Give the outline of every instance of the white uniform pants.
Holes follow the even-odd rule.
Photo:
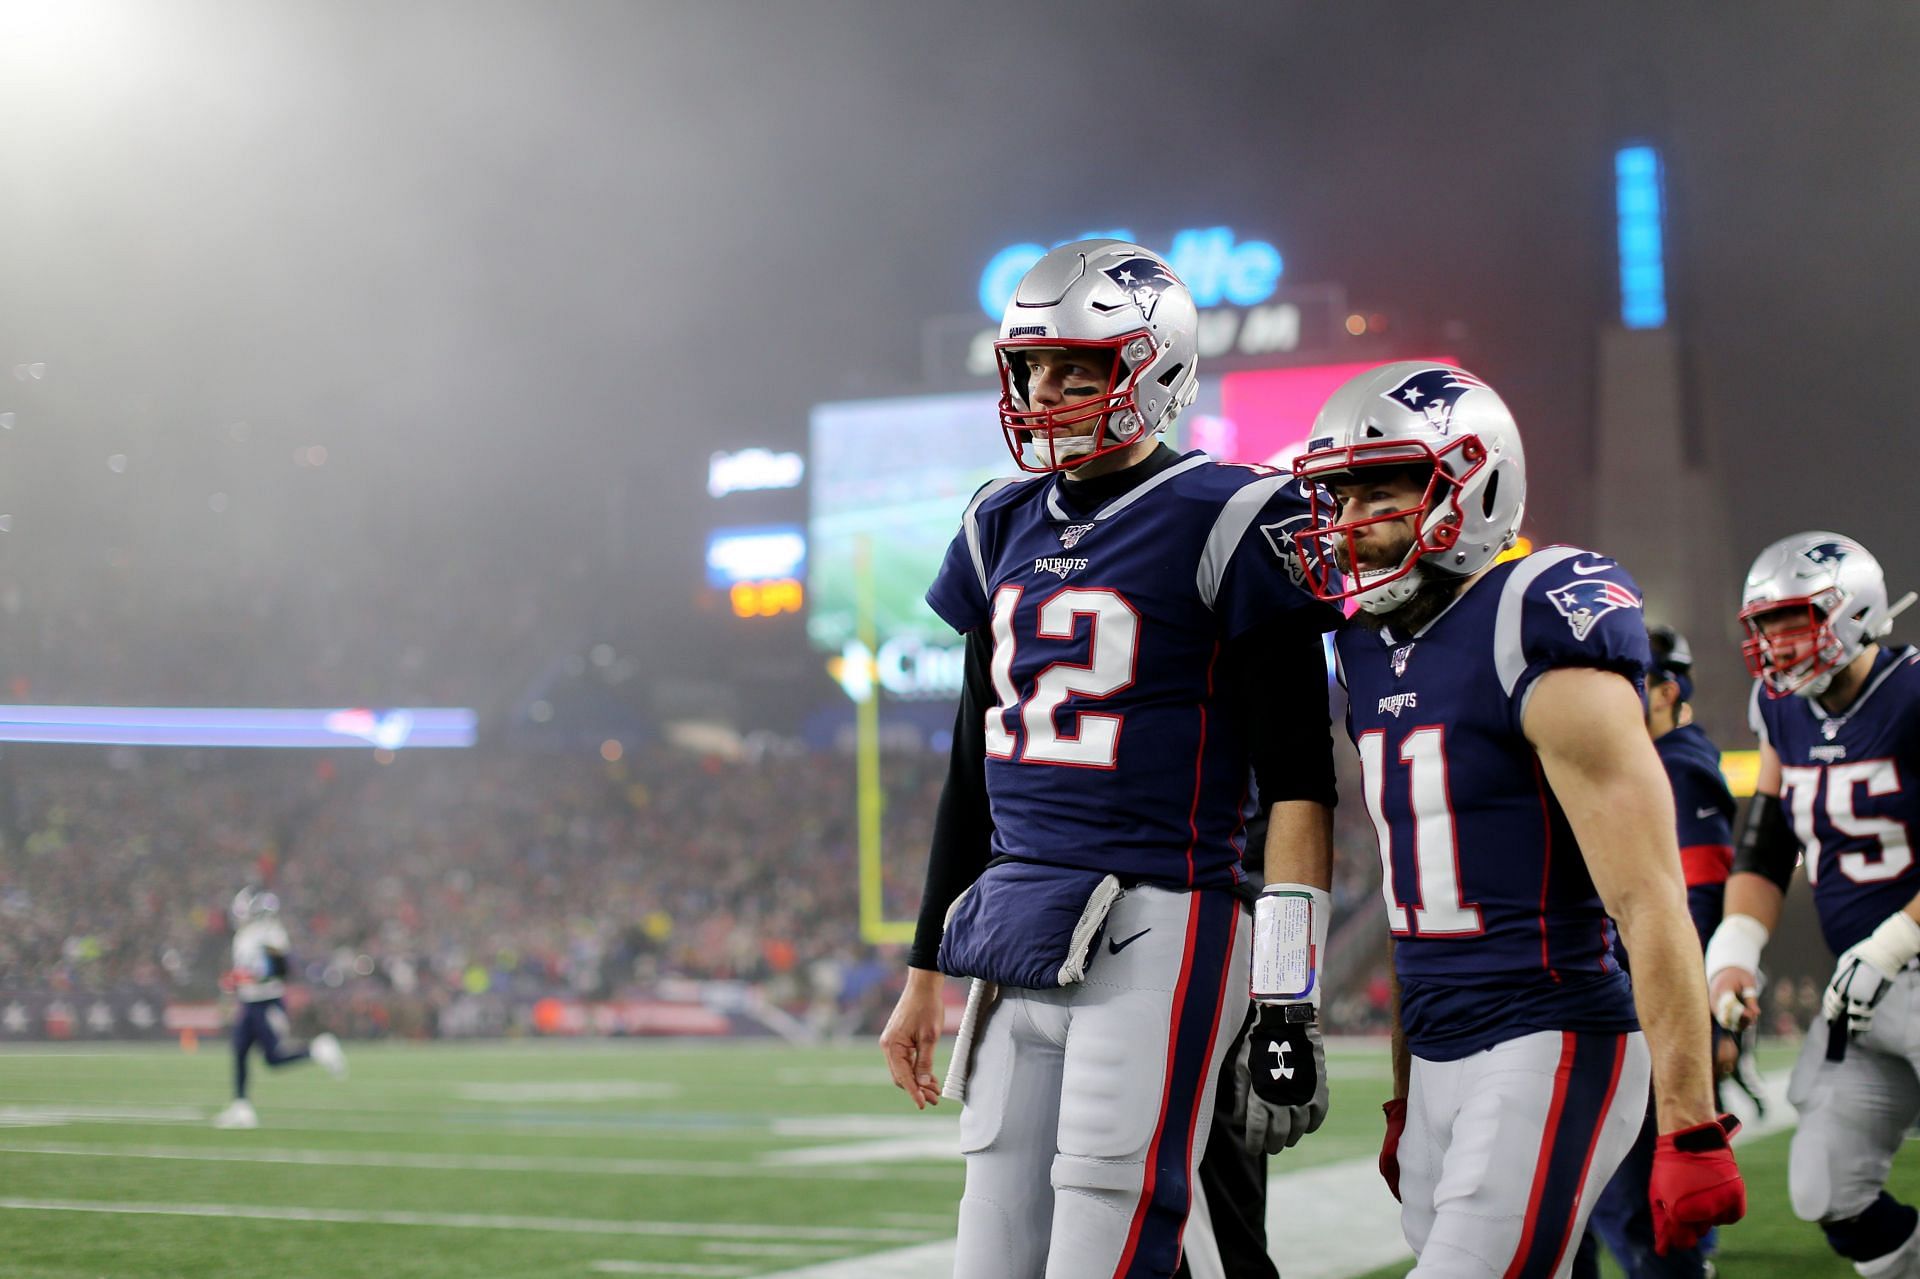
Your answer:
[[[1588,1034],[1549,1031],[1528,1034],[1456,1061],[1413,1060],[1406,1128],[1398,1149],[1403,1231],[1419,1262],[1410,1275],[1425,1279],[1544,1279],[1567,1275],[1591,1206],[1637,1138],[1648,1102],[1651,1064],[1643,1034]]]
[[[959,1279],[1078,1279],[1170,1275],[1175,1267],[1223,1055],[1244,1017],[1248,995],[1249,934],[1238,899],[1223,891],[1185,893],[1142,887],[1127,891],[1108,917],[1099,953],[1082,984],[1046,991],[1006,989],[980,1026],[960,1125],[967,1170],[954,1275]]]
[[[1868,1032],[1848,1045],[1843,1061],[1827,1062],[1828,1025],[1819,1015],[1812,1021],[1791,1079],[1787,1098],[1800,1115],[1790,1149],[1789,1186],[1794,1214],[1808,1222],[1844,1220],[1858,1215],[1874,1202],[1887,1180],[1894,1157],[1920,1112],[1920,974],[1911,967],[1900,973],[1876,1010]]]

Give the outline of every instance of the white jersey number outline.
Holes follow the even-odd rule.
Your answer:
[[[986,751],[993,758],[1012,760],[1016,754],[1015,734],[1007,727],[1007,713],[1018,710],[1025,741],[1018,755],[1023,762],[1106,769],[1115,768],[1122,715],[1077,712],[1074,732],[1061,732],[1054,715],[1069,699],[1098,700],[1124,690],[1134,682],[1139,640],[1139,614],[1119,593],[1108,589],[1065,588],[1044,601],[1037,611],[1035,639],[1073,640],[1082,617],[1089,619],[1088,663],[1053,661],[1036,675],[1024,703],[1011,675],[1019,639],[1014,633],[1014,618],[1025,588],[1006,584],[995,593],[990,623],[993,646],[990,674],[998,703],[985,714]]]
[[[1783,766],[1781,770],[1781,801],[1790,814],[1795,833],[1801,844],[1809,884],[1816,884],[1822,846],[1815,829],[1815,810],[1824,773],[1827,816],[1832,827],[1843,835],[1876,843],[1878,849],[1853,849],[1837,854],[1836,867],[1850,880],[1857,883],[1881,882],[1899,877],[1914,863],[1910,835],[1906,824],[1890,818],[1857,815],[1854,810],[1854,787],[1864,784],[1870,797],[1897,794],[1902,790],[1896,761],[1885,758],[1819,766]]]
[[[1390,929],[1395,935],[1472,936],[1484,931],[1479,908],[1461,901],[1458,844],[1450,802],[1443,727],[1425,726],[1411,730],[1401,741],[1397,758],[1408,767],[1408,794],[1414,821],[1414,855],[1418,893],[1411,927],[1395,883],[1391,825],[1384,812],[1386,730],[1374,729],[1363,732],[1356,744],[1362,761],[1364,804],[1375,829],[1383,871],[1382,886]]]

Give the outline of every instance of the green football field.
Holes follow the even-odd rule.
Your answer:
[[[0,1275],[94,1279],[99,1276],[465,1276],[843,1274],[940,1274],[913,1251],[949,1238],[961,1181],[951,1107],[919,1115],[887,1084],[877,1051],[864,1045],[804,1049],[759,1042],[700,1044],[351,1045],[351,1078],[337,1083],[309,1067],[256,1074],[257,1131],[215,1131],[208,1122],[225,1101],[228,1063],[222,1047],[16,1049],[0,1057]],[[1752,1221],[1727,1235],[1722,1273],[1759,1276],[1839,1273],[1816,1233],[1786,1212],[1784,1133],[1743,1147],[1756,1201]],[[1336,1107],[1324,1131],[1274,1163],[1275,1173],[1334,1174],[1372,1165],[1388,1081],[1382,1048],[1366,1043],[1337,1046],[1332,1057]],[[1920,1166],[1907,1159],[1896,1184],[1920,1195]],[[863,1267],[829,1264],[867,1256]]]

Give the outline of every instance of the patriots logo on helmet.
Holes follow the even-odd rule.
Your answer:
[[[1577,578],[1547,592],[1548,598],[1567,621],[1576,640],[1584,640],[1598,620],[1608,613],[1621,608],[1639,609],[1642,605],[1641,599],[1619,583],[1599,578]]]
[[[1162,291],[1180,282],[1160,263],[1147,257],[1132,257],[1103,272],[1128,295],[1147,320],[1151,321]]]
[[[1849,548],[1840,542],[1831,541],[1821,543],[1804,552],[1805,558],[1816,564],[1837,566],[1849,553]]]
[[[1459,400],[1467,391],[1491,389],[1478,379],[1455,370],[1435,367],[1416,372],[1382,395],[1400,405],[1420,411],[1432,426],[1444,433],[1449,430],[1453,411]]]

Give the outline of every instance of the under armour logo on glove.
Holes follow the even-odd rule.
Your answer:
[[[1711,1227],[1739,1221],[1746,1211],[1746,1189],[1729,1143],[1740,1124],[1731,1115],[1723,1114],[1715,1120],[1658,1136],[1648,1190],[1654,1217],[1656,1252],[1665,1257],[1671,1250],[1693,1248]]]
[[[1313,1022],[1289,1019],[1298,1009],[1311,1016],[1310,1004],[1261,1006],[1256,1024],[1250,1032],[1253,1059],[1263,1064],[1264,1068],[1254,1071],[1254,1089],[1263,1099],[1280,1106],[1302,1106],[1312,1102],[1320,1085],[1310,1034]]]
[[[1297,1016],[1311,1013],[1311,1005],[1272,1006],[1255,1004],[1249,1013],[1247,1024],[1235,1050],[1233,1076],[1233,1115],[1247,1152],[1257,1158],[1284,1150],[1320,1127],[1329,1105],[1323,1047],[1316,1027],[1309,1021],[1286,1022],[1289,1009]]]

